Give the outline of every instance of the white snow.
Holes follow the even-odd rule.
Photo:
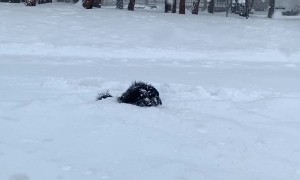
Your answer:
[[[192,15],[165,14],[160,11],[139,10],[132,12],[106,7],[99,9],[86,10],[77,5],[61,3],[45,4],[34,7],[26,7],[22,4],[0,3],[0,180],[213,180],[300,180],[300,45],[300,16],[268,19],[264,16],[253,15],[248,19],[233,15],[226,19],[224,13]],[[153,84],[160,93],[163,106],[155,108],[142,108],[126,104],[120,104],[113,98],[95,102],[97,93],[109,89],[114,96],[118,96],[127,89],[133,80],[141,80]]]

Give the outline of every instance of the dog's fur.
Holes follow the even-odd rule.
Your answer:
[[[97,101],[100,100],[105,99],[109,97],[114,97],[108,92],[110,91],[105,91],[107,92],[99,93],[96,99]]]
[[[134,82],[127,90],[127,91],[122,94],[121,97],[118,98],[118,102],[122,103],[126,103],[136,105],[142,107],[148,107],[162,105],[162,104],[161,100],[159,96],[159,92],[151,85],[143,82]]]
[[[134,82],[121,96],[117,98],[118,102],[121,103],[126,103],[136,105],[142,107],[148,107],[162,105],[162,104],[161,100],[159,96],[159,92],[152,85],[142,82]],[[104,93],[100,93],[96,100],[101,100],[106,98],[109,97],[113,97],[108,92]]]

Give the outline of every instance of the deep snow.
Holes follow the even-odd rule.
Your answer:
[[[260,15],[253,15],[249,20],[233,15],[226,19],[224,14],[209,14],[203,13],[197,16],[190,15],[166,14],[155,11],[138,10],[133,12],[105,7],[101,9],[86,10],[77,5],[58,3],[39,5],[35,7],[26,7],[22,4],[0,4],[0,180],[97,180],[101,179],[124,180],[264,180],[300,180],[300,45],[300,21],[299,17],[268,19]],[[153,84],[159,91],[164,105],[157,108],[142,108],[125,104],[118,104],[114,98],[95,101],[98,92],[109,89],[112,94],[117,96],[124,92],[133,80],[142,80]]]

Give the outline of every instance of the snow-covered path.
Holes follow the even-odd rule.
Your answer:
[[[59,3],[41,5],[32,8],[17,4],[0,3],[0,176],[0,180],[92,180],[106,179],[119,180],[197,180],[201,179],[210,180],[296,180],[300,178],[300,45],[300,20],[296,18],[271,20],[256,16],[247,20],[234,16],[226,18],[222,15],[209,15],[204,13],[198,16],[166,14],[155,12],[117,10],[109,8],[95,9],[88,11],[75,5]],[[153,84],[159,90],[163,103],[163,107],[153,108],[141,108],[124,104],[119,104],[112,98],[96,103],[95,98],[98,92],[108,89],[113,95],[118,96],[128,87],[133,80],[142,80]],[[26,19],[32,20],[29,24]]]

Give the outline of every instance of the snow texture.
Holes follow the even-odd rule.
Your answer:
[[[300,180],[300,45],[300,21],[299,16],[269,19],[264,15],[251,15],[249,19],[233,15],[226,19],[224,13],[192,15],[165,14],[160,11],[137,10],[133,12],[106,7],[87,10],[77,5],[61,3],[44,4],[33,7],[27,7],[22,4],[0,3],[0,180],[206,180]],[[159,92],[164,105],[158,107],[142,108],[128,104],[120,103],[114,98],[108,98],[101,101],[95,101],[96,95],[108,89],[114,95],[121,95],[134,80],[152,83]]]

